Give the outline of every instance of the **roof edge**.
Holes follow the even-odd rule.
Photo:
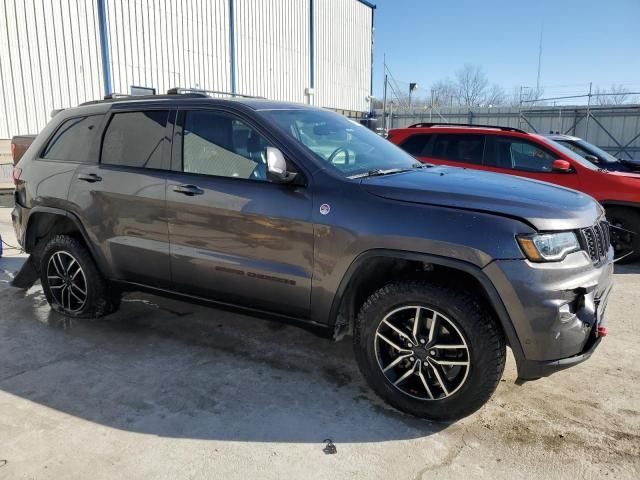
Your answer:
[[[358,2],[363,4],[368,7],[374,10],[377,8],[376,5],[367,0],[357,0]]]

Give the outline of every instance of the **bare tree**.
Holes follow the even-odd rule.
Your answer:
[[[625,86],[613,84],[608,91],[605,89],[598,88],[595,90],[594,97],[595,103],[599,105],[618,105],[626,103],[631,100],[630,92]]]
[[[459,94],[454,82],[447,78],[447,79],[438,81],[433,84],[431,88],[432,102],[434,106],[451,106],[458,105],[459,101]]]
[[[493,106],[502,106],[508,103],[506,94],[504,88],[497,84],[493,84],[491,88],[487,92],[484,102],[485,105],[490,107]]]
[[[465,64],[462,69],[458,70],[455,74],[456,82],[456,87],[458,92],[460,104],[467,106],[477,106],[482,104],[486,98],[488,84],[488,80],[481,66],[469,64]]]

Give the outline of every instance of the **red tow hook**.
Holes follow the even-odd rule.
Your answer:
[[[605,337],[607,334],[607,328],[603,326],[598,326],[597,329],[597,333],[599,337]]]

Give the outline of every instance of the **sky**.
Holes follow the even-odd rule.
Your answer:
[[[545,97],[587,92],[591,81],[595,87],[609,87],[612,83],[621,84],[635,91],[640,91],[640,0],[536,0],[373,0],[376,5],[374,32],[374,96],[381,98],[383,87],[383,63],[385,53],[387,66],[400,85],[407,88],[409,82],[418,82],[418,96],[427,96],[431,83],[450,77],[466,63],[481,65],[490,82],[500,84],[510,95],[514,88],[536,85],[540,32],[543,28],[541,79]]]

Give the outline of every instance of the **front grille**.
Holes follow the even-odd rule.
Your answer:
[[[603,221],[591,227],[581,229],[581,235],[584,248],[590,257],[594,264],[601,264],[606,258],[610,243],[609,226],[607,222]]]

